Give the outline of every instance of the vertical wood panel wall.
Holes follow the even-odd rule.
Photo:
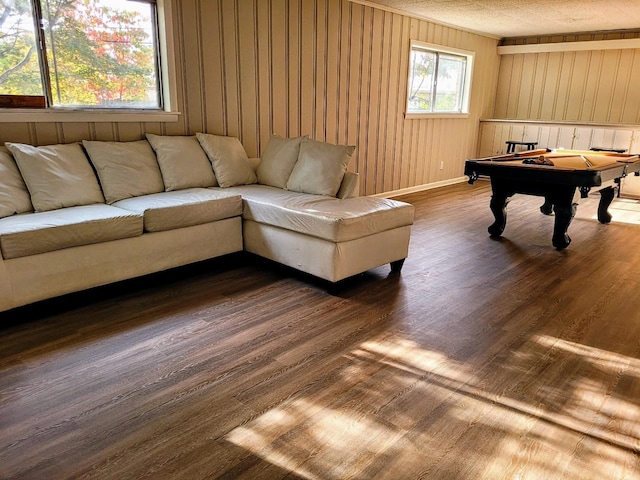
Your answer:
[[[476,156],[479,136],[479,119],[491,116],[494,107],[500,60],[496,52],[497,40],[343,0],[174,0],[179,108],[183,115],[178,123],[4,124],[0,139],[41,144],[73,141],[84,138],[104,140],[136,140],[148,132],[164,134],[192,134],[199,131],[239,137],[250,156],[260,156],[272,133],[291,137],[305,134],[319,140],[358,146],[348,170],[360,172],[362,193],[367,195],[408,189],[458,178],[462,175],[465,159]],[[470,106],[472,115],[465,119],[404,119],[410,39],[473,51],[476,55]],[[503,102],[510,109],[511,101]]]
[[[501,56],[496,102],[493,118],[556,121],[640,124],[640,90],[636,84],[640,74],[640,49],[595,50],[511,54]],[[638,38],[639,32],[530,38],[510,41],[510,45],[561,42]]]
[[[189,95],[186,106],[188,129],[238,136],[250,155],[261,155],[272,133],[290,137],[306,135],[318,140],[358,146],[348,169],[361,173],[361,191],[367,195],[400,190],[461,177],[465,159],[476,155],[480,118],[492,113],[499,61],[496,51],[496,40],[419,20],[368,6],[341,0],[184,0],[178,8],[200,19],[199,28],[189,28],[183,23],[183,40],[192,59],[186,58],[184,74],[187,79],[195,75],[203,77],[200,95]],[[473,51],[476,57],[470,117],[465,119],[404,120],[410,38]]]

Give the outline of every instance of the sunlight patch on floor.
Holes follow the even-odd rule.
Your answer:
[[[533,338],[539,344],[549,348],[556,348],[574,354],[579,355],[581,359],[594,363],[595,361],[600,367],[610,370],[613,375],[622,370],[634,375],[640,377],[640,359],[623,355],[613,352],[586,345],[565,340],[550,336],[543,335],[539,335]]]
[[[372,355],[377,361],[389,366],[412,373],[421,375],[427,372],[436,372],[440,375],[453,377],[458,381],[466,381],[472,379],[461,370],[462,366],[448,358],[442,353],[423,349],[414,342],[401,338],[394,338],[391,344],[372,341],[364,342],[359,349],[355,351],[353,355]]]
[[[428,350],[407,339],[392,337],[364,342],[348,355],[337,384],[329,387],[335,394],[317,394],[305,396],[304,391],[227,434],[225,439],[267,461],[304,478],[342,478],[359,475],[377,458],[385,456],[391,479],[394,469],[407,468],[407,451],[414,452],[409,458],[419,471],[433,473],[434,477],[449,463],[461,462],[471,472],[476,463],[483,466],[482,478],[543,478],[563,474],[568,478],[619,478],[640,479],[634,466],[635,453],[640,449],[640,406],[611,394],[605,395],[598,379],[575,376],[561,392],[547,392],[546,380],[526,368],[518,369],[518,365],[540,358],[552,351],[561,351],[566,357],[594,363],[612,375],[640,375],[640,360],[541,334],[533,337],[512,354],[512,362],[505,362],[498,379],[482,380],[462,362],[454,360],[440,352]],[[466,459],[429,458],[429,451],[447,451],[446,442],[463,442],[468,435],[487,440],[474,445]],[[424,399],[424,408],[406,411],[392,403],[412,393],[417,401]],[[518,390],[518,382],[524,382],[534,394],[529,400]],[[436,411],[440,413],[427,423],[424,431],[415,427]]]
[[[399,439],[404,432],[388,424],[382,425],[373,418],[359,412],[346,409],[321,408],[304,399],[295,399],[262,415],[251,423],[235,429],[228,434],[225,439],[280,467],[305,478],[321,478],[318,472],[328,475],[327,478],[341,478],[354,472],[354,464],[364,457],[371,457]],[[366,459],[360,466],[367,466]]]
[[[612,223],[618,223],[634,225],[640,225],[640,200],[627,198],[616,198],[610,206],[608,210],[612,217]],[[579,202],[576,214],[576,218],[587,218],[590,220],[598,221],[597,216],[597,207],[599,200],[599,193],[591,197],[589,202]]]
[[[611,392],[604,397],[603,386],[596,378],[581,377],[571,384],[572,389],[563,400],[560,408],[549,405],[537,410],[534,405],[505,398],[500,400],[501,404],[508,408],[501,417],[490,421],[503,422],[506,432],[510,425],[515,426],[527,416],[532,425],[523,429],[531,440],[523,443],[522,429],[518,428],[501,440],[499,449],[502,455],[497,455],[485,471],[486,478],[548,478],[552,474],[564,478],[618,478],[639,479],[640,473],[637,467],[636,453],[640,447],[640,406],[625,399],[618,398]],[[593,347],[548,336],[533,336],[534,341],[543,346],[545,351],[556,349],[578,356],[584,361],[606,371],[614,381],[622,374],[640,376],[640,360]],[[536,465],[536,457],[546,458],[546,462]],[[537,447],[530,444],[533,439],[537,439]],[[531,474],[537,468],[539,476]]]

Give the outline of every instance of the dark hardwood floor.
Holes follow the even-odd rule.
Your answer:
[[[0,479],[194,479],[217,478],[272,479],[640,479],[640,226],[615,221],[606,227],[593,219],[598,199],[583,200],[569,232],[574,242],[563,252],[551,247],[552,218],[539,214],[540,199],[516,195],[509,207],[509,220],[502,240],[490,239],[486,230],[491,221],[488,183],[462,184],[402,197],[417,207],[410,254],[400,275],[389,275],[388,265],[346,281],[336,296],[328,293],[323,283],[248,255],[237,255],[0,314]]]

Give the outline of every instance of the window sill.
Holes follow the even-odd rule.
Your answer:
[[[68,110],[48,109],[44,110],[22,109],[0,109],[0,123],[8,123],[31,122],[35,123],[48,122],[85,122],[89,123],[106,122],[177,122],[181,112],[170,112],[150,110],[125,110],[121,111],[111,110]]]
[[[464,119],[469,118],[470,114],[468,113],[405,113],[405,119],[434,119],[451,118]]]

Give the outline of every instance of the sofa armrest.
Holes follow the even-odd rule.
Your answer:
[[[337,198],[342,199],[357,197],[360,195],[359,188],[359,174],[354,172],[346,172],[345,174],[339,190],[336,196]]]

